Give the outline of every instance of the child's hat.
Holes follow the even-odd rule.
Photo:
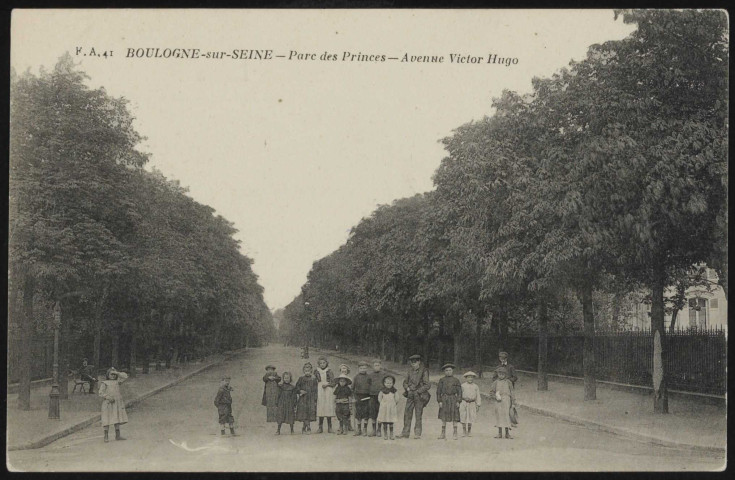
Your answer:
[[[499,357],[508,357],[508,353],[504,351],[502,351],[498,353]]]
[[[409,357],[409,360],[421,360],[421,355],[416,354]]]
[[[338,379],[336,380],[343,379],[347,380],[347,385],[350,385],[352,382],[352,380],[347,376],[343,374],[336,378]]]
[[[474,372],[470,371],[468,371],[462,376],[465,377],[477,377],[477,376]]]
[[[342,369],[343,366],[347,371],[349,374],[350,370],[350,369],[348,365],[343,363],[344,364],[340,364],[339,368]]]
[[[358,366],[368,366],[368,362],[363,360],[358,363]]]
[[[266,370],[271,369],[275,370],[277,368],[273,365],[270,364],[265,367]]]
[[[307,362],[303,365],[302,369],[306,369],[304,368],[309,367],[313,369],[313,365],[309,362]]]
[[[451,363],[446,363],[448,364],[444,364],[441,368],[443,370],[447,369],[445,368],[450,368],[455,369],[456,367],[455,365]]]

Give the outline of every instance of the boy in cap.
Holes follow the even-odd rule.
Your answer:
[[[451,421],[453,424],[453,439],[458,439],[457,428],[457,423],[460,419],[459,410],[459,404],[461,400],[462,390],[460,382],[453,374],[454,364],[448,363],[442,366],[445,376],[438,381],[436,393],[439,406],[439,412],[438,417],[442,422],[442,430],[439,439],[446,439],[446,423]]]
[[[266,365],[266,373],[263,378],[264,384],[264,390],[261,404],[267,408],[267,422],[277,422],[277,403],[279,392],[278,385],[282,378],[276,373],[276,367],[272,365]]]
[[[346,375],[342,374],[337,379],[337,385],[334,390],[336,409],[336,415],[340,425],[337,435],[346,435],[348,431],[348,427],[350,419],[349,399],[353,392],[349,386],[352,382],[350,378]]]
[[[462,394],[462,401],[459,406],[460,414],[460,420],[463,426],[463,436],[471,437],[471,428],[477,417],[477,413],[481,405],[481,398],[479,386],[473,382],[477,375],[474,372],[470,371],[464,374],[465,382],[461,384]]]
[[[233,389],[229,385],[231,377],[225,375],[221,380],[221,384],[214,400],[214,404],[217,408],[219,417],[219,422],[221,431],[221,435],[225,435],[225,424],[229,424],[229,427],[231,435],[235,435],[234,426],[234,418],[232,415],[232,398],[230,393]]]
[[[404,391],[404,395],[407,399],[404,414],[404,423],[403,432],[396,438],[408,438],[410,434],[411,421],[415,410],[416,420],[414,429],[415,439],[420,439],[422,431],[422,417],[423,409],[430,399],[430,385],[429,372],[427,368],[421,365],[421,355],[414,355],[408,358],[411,366],[403,382]]]
[[[355,408],[356,412],[357,428],[356,436],[362,435],[363,421],[365,434],[367,436],[367,426],[369,417],[370,387],[371,380],[367,372],[368,364],[366,361],[360,361],[358,365],[358,372],[353,381],[353,390],[356,403]]]
[[[506,376],[511,382],[514,387],[517,378],[516,373],[513,365],[509,364],[508,359],[508,353],[503,351],[499,352],[499,363],[498,367],[505,367],[507,372]],[[497,369],[493,374],[492,380],[495,381],[497,378]]]
[[[368,436],[374,436],[381,437],[381,427],[377,419],[380,407],[378,396],[383,386],[383,380],[387,374],[382,371],[382,363],[380,359],[375,359],[372,364],[373,368],[373,372],[369,374],[370,382],[369,396],[370,394],[369,409],[370,418],[372,425],[372,433]]]

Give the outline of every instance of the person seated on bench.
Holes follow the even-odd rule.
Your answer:
[[[92,394],[94,391],[94,386],[97,381],[96,377],[93,376],[93,370],[92,366],[88,365],[88,359],[84,358],[81,366],[79,369],[80,379],[83,381],[89,382],[90,387],[88,393],[88,394]]]

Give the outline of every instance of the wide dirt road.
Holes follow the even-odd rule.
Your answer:
[[[8,468],[18,471],[408,471],[464,471],[573,470],[577,471],[636,470],[682,471],[717,470],[724,466],[725,459],[646,444],[520,411],[521,426],[513,432],[514,440],[497,440],[488,407],[482,407],[471,438],[461,438],[457,440],[436,440],[440,429],[434,392],[430,403],[424,411],[424,434],[422,439],[386,441],[382,439],[324,434],[301,435],[298,423],[295,435],[274,436],[275,424],[265,423],[265,407],[261,406],[264,366],[269,363],[276,364],[279,374],[288,369],[298,378],[303,363],[296,348],[274,345],[251,350],[225,363],[146,400],[129,411],[129,424],[123,426],[123,434],[128,440],[102,443],[102,427],[94,426],[57,441],[42,449],[8,452]],[[239,425],[237,437],[219,436],[216,410],[212,403],[222,374],[232,375],[234,417]],[[336,371],[342,360],[333,357],[329,363]],[[395,430],[401,431],[402,412]],[[316,362],[316,353],[310,360]],[[352,374],[357,372],[353,363]]]

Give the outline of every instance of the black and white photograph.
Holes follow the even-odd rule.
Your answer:
[[[13,9],[10,25],[6,469],[17,472],[720,472],[727,465],[729,15],[722,9],[114,9]]]

